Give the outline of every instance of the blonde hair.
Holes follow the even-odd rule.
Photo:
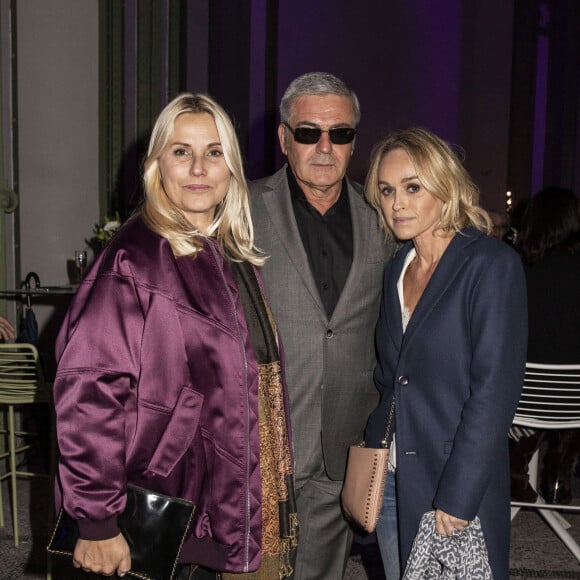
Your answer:
[[[419,181],[432,195],[443,202],[440,222],[437,229],[445,233],[457,232],[468,225],[490,234],[492,227],[492,223],[486,211],[479,207],[479,191],[460,161],[449,145],[431,132],[422,128],[412,128],[402,131],[392,133],[375,145],[372,152],[370,166],[365,183],[365,195],[369,203],[378,211],[382,227],[388,235],[392,235],[388,227],[380,205],[381,193],[379,189],[379,167],[386,154],[396,149],[403,149],[409,156],[413,164]]]
[[[147,155],[144,164],[144,181],[145,198],[142,214],[145,222],[151,229],[168,240],[176,256],[197,255],[203,246],[203,239],[207,237],[215,237],[222,245],[227,256],[234,261],[247,261],[257,266],[262,266],[267,258],[255,248],[253,230],[250,214],[247,183],[245,178],[241,154],[235,131],[230,118],[220,105],[207,95],[184,93],[178,96],[165,107],[157,118],[151,134]],[[174,205],[164,191],[159,165],[159,158],[168,144],[174,129],[176,119],[181,115],[187,113],[211,115],[216,125],[226,164],[231,174],[229,187],[224,199],[217,205],[215,217],[204,235],[188,221],[181,210]]]

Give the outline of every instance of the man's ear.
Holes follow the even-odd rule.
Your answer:
[[[281,150],[284,155],[287,155],[286,136],[286,128],[284,124],[282,123],[281,122],[278,128],[278,134],[280,146]]]

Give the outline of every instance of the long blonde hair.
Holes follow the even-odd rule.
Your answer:
[[[489,234],[493,225],[486,211],[479,207],[479,191],[460,161],[449,145],[431,132],[422,128],[412,128],[406,130],[392,133],[375,145],[371,157],[371,162],[365,183],[365,195],[369,203],[378,211],[382,227],[388,235],[392,235],[388,227],[380,205],[381,194],[378,182],[379,167],[385,155],[396,149],[403,149],[410,157],[420,182],[430,193],[443,202],[440,222],[437,229],[445,233],[457,232],[468,225]]]
[[[267,258],[255,248],[253,229],[250,214],[247,183],[245,178],[241,154],[235,131],[230,118],[220,105],[207,95],[200,94],[183,93],[170,102],[162,111],[158,117],[151,133],[147,155],[144,164],[144,177],[145,200],[142,212],[143,218],[150,228],[168,240],[176,256],[197,255],[203,245],[203,238],[208,237],[215,237],[222,245],[227,256],[234,261],[247,261],[257,266],[262,266]],[[185,217],[182,211],[173,204],[164,191],[159,165],[159,158],[171,138],[177,117],[187,113],[207,113],[214,119],[220,140],[226,164],[231,174],[229,188],[224,198],[217,206],[214,218],[205,235],[196,229]]]

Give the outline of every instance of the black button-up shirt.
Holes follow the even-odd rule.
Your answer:
[[[351,267],[353,255],[353,245],[352,224],[346,182],[343,180],[341,193],[336,203],[323,215],[308,202],[289,166],[287,174],[295,216],[300,234],[321,299],[328,317],[330,318],[344,286]]]

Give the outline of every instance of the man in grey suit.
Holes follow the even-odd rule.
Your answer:
[[[348,446],[361,442],[367,418],[379,398],[372,379],[375,363],[374,330],[378,314],[384,265],[394,250],[379,229],[377,215],[363,199],[362,188],[344,176],[352,154],[360,110],[357,97],[341,80],[328,73],[308,73],[294,80],[284,94],[280,107],[279,143],[289,163],[272,176],[252,183],[250,189],[256,244],[270,256],[262,271],[268,297],[281,335],[285,356],[296,464],[296,487],[300,536],[294,579],[302,580],[341,580],[350,551],[352,534],[341,513],[340,494],[345,471]]]

